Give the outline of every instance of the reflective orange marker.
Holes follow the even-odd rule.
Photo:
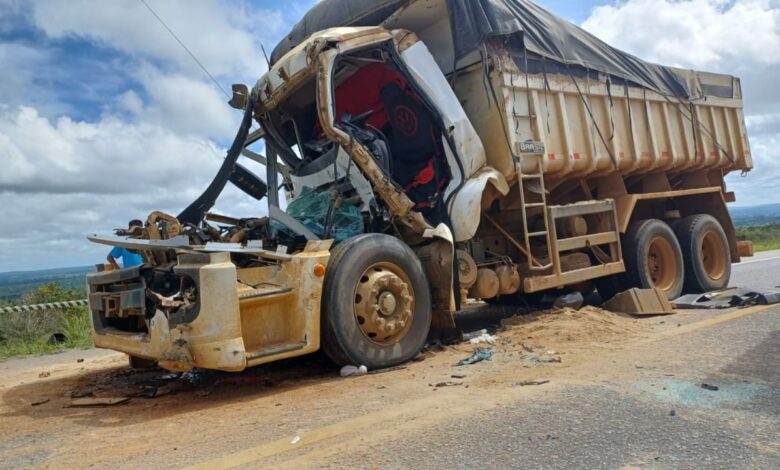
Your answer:
[[[325,276],[326,268],[323,264],[319,263],[314,266],[314,270],[313,271],[315,276],[317,277],[321,277]]]

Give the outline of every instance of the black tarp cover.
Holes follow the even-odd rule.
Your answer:
[[[699,96],[695,72],[652,64],[612,47],[581,28],[557,16],[528,0],[446,0],[453,32],[453,42],[456,59],[460,59],[482,45],[488,37],[515,34],[521,34],[526,48],[530,52],[565,65],[575,65],[621,78],[667,95],[688,98]],[[315,32],[338,26],[378,26],[410,0],[322,0],[310,10],[285,39],[278,44],[271,55],[274,63],[286,53]]]

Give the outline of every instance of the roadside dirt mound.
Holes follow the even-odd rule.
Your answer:
[[[521,340],[531,340],[535,343],[563,345],[579,343],[585,345],[620,343],[628,339],[643,335],[650,330],[650,325],[627,315],[607,311],[599,308],[587,306],[577,310],[569,308],[543,311],[528,315],[520,315],[502,320],[502,324],[507,330],[500,335],[508,339]]]

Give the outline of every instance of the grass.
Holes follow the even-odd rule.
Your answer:
[[[54,310],[0,314],[0,361],[11,357],[31,355],[40,355],[73,348],[87,348],[92,346],[91,333],[91,323],[87,308],[83,306]],[[53,282],[40,287],[24,296],[22,304],[34,304],[79,299],[79,292],[66,290]]]
[[[756,252],[775,250],[780,249],[780,223],[748,226],[743,226],[737,227],[737,239],[741,241],[744,240],[749,240],[753,242],[753,247]]]

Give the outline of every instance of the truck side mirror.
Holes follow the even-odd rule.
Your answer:
[[[233,95],[231,99],[228,103],[233,108],[240,110],[244,110],[248,102],[249,92],[247,85],[243,84],[233,84],[232,87]]]

